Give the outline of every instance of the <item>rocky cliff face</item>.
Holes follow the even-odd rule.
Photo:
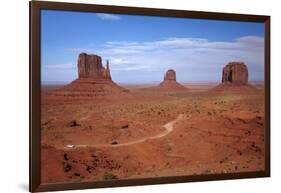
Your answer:
[[[248,69],[245,63],[241,62],[230,62],[223,68],[222,75],[222,83],[212,89],[212,91],[221,92],[223,93],[228,92],[237,92],[241,93],[245,92],[247,93],[252,92],[256,92],[257,90],[256,88],[248,83]]]
[[[172,69],[170,69],[165,73],[164,78],[164,80],[162,81],[158,87],[160,90],[167,91],[187,91],[187,88],[182,85],[176,81],[176,71]]]
[[[164,80],[172,80],[176,81],[176,74],[175,70],[171,69],[169,69],[166,73],[164,77]]]
[[[248,69],[246,65],[242,62],[230,62],[223,68],[222,77],[222,83],[228,82],[231,83],[238,83],[247,84],[248,82]]]
[[[78,77],[81,78],[86,78],[105,79],[111,79],[109,65],[108,61],[105,69],[102,65],[102,59],[100,56],[96,55],[89,55],[85,53],[81,53],[79,56],[78,61]]]

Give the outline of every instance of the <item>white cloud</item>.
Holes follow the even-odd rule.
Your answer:
[[[103,20],[107,20],[114,21],[120,20],[120,17],[117,15],[111,14],[101,13],[97,13],[96,16]]]
[[[123,41],[107,42],[98,49],[83,49],[83,52],[92,53],[100,55],[105,59],[109,59],[112,73],[116,73],[115,79],[122,81],[120,77],[127,77],[124,81],[132,79],[133,80],[137,77],[148,76],[153,79],[159,78],[156,74],[162,75],[167,69],[172,68],[176,70],[178,79],[183,81],[196,80],[209,80],[220,81],[222,67],[231,61],[242,61],[246,63],[249,69],[250,79],[263,79],[264,51],[264,40],[262,37],[254,36],[244,36],[231,41],[209,41],[208,39],[192,38],[178,38],[174,37],[156,41],[143,42],[131,41],[133,42]]]
[[[242,37],[241,37],[237,39],[239,42],[243,42],[256,43],[258,44],[262,43],[262,44],[264,43],[264,39],[260,37],[256,36],[244,36]]]
[[[77,64],[73,63],[63,63],[61,64],[42,64],[41,75],[41,79],[43,83],[43,84],[47,84],[52,83],[50,84],[63,83],[67,83],[73,81],[77,76]]]
[[[68,63],[64,64],[47,64],[43,65],[43,68],[49,69],[53,69],[57,70],[62,69],[62,70],[67,69],[72,69],[76,68],[76,65],[72,63]]]
[[[212,41],[208,41],[207,39],[191,38],[170,38],[163,40],[159,41],[143,42],[108,42],[104,45],[107,49],[105,50],[109,53],[110,52],[117,55],[119,50],[121,54],[128,52],[129,53],[138,53],[158,49],[198,49],[246,49],[250,47],[253,48],[252,45],[257,45],[259,49],[263,44],[263,38],[255,36],[248,36],[239,38],[232,42]]]
[[[66,50],[71,52],[75,52],[79,53],[84,52],[89,52],[93,53],[97,50],[96,49],[92,49],[82,48],[76,47],[78,48],[67,48]]]

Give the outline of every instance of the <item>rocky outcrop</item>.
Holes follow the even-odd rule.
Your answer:
[[[81,53],[79,56],[78,61],[78,77],[81,78],[86,78],[105,79],[111,79],[111,78],[108,59],[107,61],[106,68],[103,67],[102,63],[102,59],[100,56],[96,55],[89,55],[85,53]]]
[[[248,82],[248,69],[246,65],[242,62],[230,62],[223,68],[222,77],[222,83],[227,82],[234,83],[247,84]]]
[[[175,70],[171,69],[169,69],[166,73],[164,77],[164,81],[167,80],[172,80],[176,81],[176,74]]]
[[[164,78],[164,80],[162,81],[158,87],[160,90],[167,91],[187,91],[188,89],[176,81],[176,71],[172,69],[170,69],[165,73]]]
[[[248,83],[248,69],[246,64],[242,62],[230,62],[223,68],[222,73],[222,83],[212,89],[212,91],[225,93],[226,92],[237,92],[241,93],[246,92],[254,92],[258,90],[253,86]]]
[[[109,66],[109,62],[106,63],[106,69],[102,64],[102,58],[97,55],[89,55],[85,53],[80,53],[78,60],[78,78],[70,83],[59,89],[51,93],[47,98],[56,100],[60,98],[64,100],[77,100],[96,99],[101,98],[99,99],[110,98],[116,98],[130,95],[128,94],[129,91],[123,88],[114,82],[111,78]]]

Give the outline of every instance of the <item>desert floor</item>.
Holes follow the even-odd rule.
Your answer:
[[[132,86],[128,87],[131,97],[120,97],[100,99],[71,101],[47,100],[47,93],[52,91],[52,87],[43,87],[41,121],[41,138],[42,150],[41,155],[42,183],[92,181],[103,180],[140,178],[166,176],[194,175],[228,173],[264,170],[264,92],[260,87],[256,93],[215,93],[208,90],[215,85],[186,85],[190,89],[186,92],[159,92],[152,89]]]

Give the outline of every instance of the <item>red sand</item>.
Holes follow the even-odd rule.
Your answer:
[[[175,81],[171,80],[164,80],[163,83],[162,81],[158,87],[159,90],[166,91],[187,91],[188,89],[182,85]]]
[[[167,93],[160,92],[156,89],[134,89],[126,92],[116,85],[100,84],[93,86],[101,88],[96,96],[86,92],[88,94],[74,92],[71,88],[88,89],[93,84],[87,81],[84,86],[78,86],[75,81],[71,86],[64,87],[68,94],[59,90],[47,94],[42,96],[42,179],[42,183],[93,181],[93,180],[122,179],[169,176],[227,173],[253,171],[259,171],[264,169],[264,94],[262,89],[254,92],[223,92],[219,95],[214,92],[209,92],[211,87],[192,87],[186,92],[171,91]],[[171,123],[168,128],[174,128],[166,134],[167,124]],[[177,119],[180,114],[183,118]]]
[[[213,87],[212,91],[219,92],[226,92],[235,93],[233,92],[240,93],[246,93],[248,94],[257,92],[257,88],[256,88],[250,84],[246,84],[232,83],[225,82],[220,84],[214,88]]]

